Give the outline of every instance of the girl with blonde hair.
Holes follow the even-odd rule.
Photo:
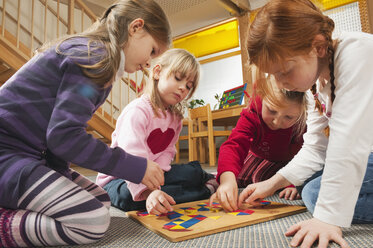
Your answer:
[[[238,188],[244,188],[251,184],[266,180],[272,176],[289,162],[300,149],[303,143],[302,136],[305,130],[306,106],[306,100],[305,93],[301,92],[292,92],[278,89],[272,79],[269,86],[260,90],[254,87],[254,94],[248,107],[242,111],[236,126],[233,130],[227,141],[221,145],[219,153],[217,178],[220,183],[216,193],[211,197],[211,201],[216,197],[226,211],[233,211],[238,209]],[[286,188],[280,192],[280,197],[293,200],[299,197],[295,188],[292,186]],[[257,81],[255,85],[262,83]]]
[[[155,162],[142,157],[131,155],[119,147],[111,148],[101,141],[86,133],[87,122],[107,97],[115,80],[125,72],[133,72],[150,66],[150,61],[164,52],[171,43],[170,27],[166,16],[158,4],[152,0],[120,0],[113,5],[86,31],[80,34],[69,36],[43,46],[35,56],[11,77],[0,89],[0,247],[25,247],[86,244],[94,242],[102,238],[109,226],[110,220],[109,210],[111,200],[103,189],[69,168],[70,163],[138,183],[142,183],[154,190],[164,183],[163,172]]]
[[[205,172],[197,161],[186,164],[171,164],[176,152],[175,145],[178,139],[182,126],[182,102],[192,97],[199,83],[200,71],[200,65],[193,55],[182,49],[170,49],[156,60],[151,73],[151,79],[148,83],[143,95],[126,106],[118,119],[117,125],[112,137],[112,147],[120,147],[132,154],[144,157],[157,162],[165,173],[165,184],[158,189],[152,189],[143,184],[137,184],[112,176],[105,175],[100,173],[97,178],[97,183],[107,191],[111,199],[112,205],[126,211],[146,209],[152,214],[158,214],[170,212],[173,204],[205,199],[209,197],[211,192],[205,184],[211,179],[215,181],[214,176]]]

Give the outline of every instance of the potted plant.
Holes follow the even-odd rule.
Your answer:
[[[217,101],[218,102],[214,105],[213,110],[215,110],[219,108],[220,103],[222,96],[222,94],[219,95],[217,92],[214,97]]]
[[[189,101],[188,104],[188,108],[193,109],[197,107],[205,105],[205,103],[203,99],[193,99]]]

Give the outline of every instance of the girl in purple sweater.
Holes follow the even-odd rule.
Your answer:
[[[70,36],[50,46],[46,46],[3,85],[0,91],[0,247],[13,247],[87,244],[96,241],[102,237],[109,226],[110,220],[109,210],[110,199],[103,189],[69,168],[69,162],[137,183],[142,183],[153,189],[158,188],[164,181],[163,172],[156,163],[141,157],[131,155],[119,147],[111,148],[86,133],[87,122],[109,94],[112,84],[124,71],[133,72],[149,66],[150,60],[164,52],[170,44],[170,27],[164,12],[153,0],[122,0],[111,6],[91,28],[81,34]]]

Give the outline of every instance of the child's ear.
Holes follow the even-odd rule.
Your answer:
[[[317,56],[321,58],[326,56],[327,51],[327,43],[326,39],[323,35],[319,34],[317,34],[314,39],[312,44],[316,51]]]
[[[129,35],[132,35],[136,32],[142,29],[143,29],[144,25],[144,20],[140,18],[138,18],[134,20],[129,24]]]
[[[161,69],[161,65],[157,64],[157,65],[153,67],[153,79],[158,80],[159,80],[160,74],[162,67]]]

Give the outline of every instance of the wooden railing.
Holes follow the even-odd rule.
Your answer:
[[[35,50],[45,42],[50,41],[65,35],[79,33],[89,27],[97,18],[93,12],[80,0],[0,0],[0,13],[1,17],[0,34],[0,59],[4,61],[10,67],[17,70],[33,56]],[[114,84],[113,89],[102,107],[95,114],[100,117],[104,123],[108,124],[114,128],[116,120],[122,110],[129,102],[137,97],[146,79],[146,73],[140,72],[127,74],[120,80]]]

